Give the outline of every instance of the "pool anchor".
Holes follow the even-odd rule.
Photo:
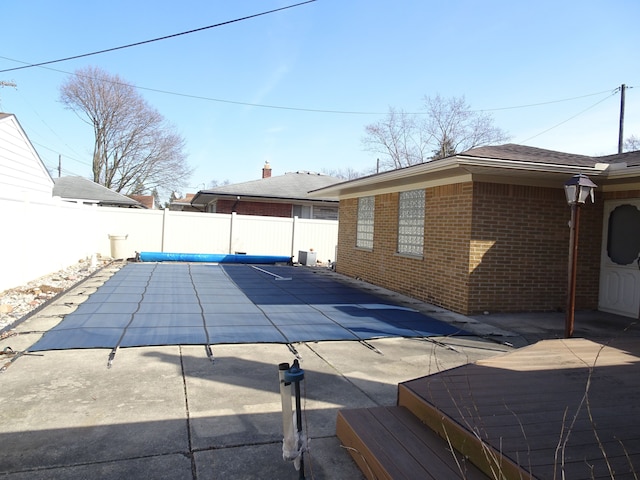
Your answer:
[[[299,472],[299,479],[305,480],[303,453],[308,450],[307,439],[302,430],[302,420],[300,386],[300,382],[304,380],[304,371],[300,367],[297,358],[290,367],[288,363],[283,363],[279,364],[279,374],[283,421],[283,460],[293,462],[295,467]],[[292,406],[292,384],[294,388],[295,400],[295,415]]]

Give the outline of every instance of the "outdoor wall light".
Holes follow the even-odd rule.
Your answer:
[[[585,174],[579,174],[574,176],[564,184],[565,193],[568,204],[571,208],[570,235],[570,245],[568,265],[568,282],[567,305],[565,323],[565,337],[568,338],[572,337],[574,329],[576,283],[577,261],[580,208],[590,196],[592,202],[594,202],[594,192],[597,185],[590,180]]]
[[[583,205],[589,196],[593,204],[594,201],[594,191],[597,186],[584,174],[579,174],[574,176],[568,181],[564,185],[567,202],[570,206],[576,204]]]

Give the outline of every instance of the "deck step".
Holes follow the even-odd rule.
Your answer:
[[[520,479],[530,479],[534,478],[526,469],[515,463],[508,457],[487,442],[483,440],[481,433],[474,433],[474,427],[468,425],[464,427],[444,413],[436,406],[414,391],[411,385],[429,381],[428,377],[398,384],[398,405],[407,409],[420,422],[431,429],[432,433],[438,436],[472,464],[491,478]]]
[[[447,442],[426,426],[406,408],[401,406],[341,410],[338,414],[337,423],[337,435],[368,480],[400,480],[451,479],[486,480],[486,476],[472,464],[459,454],[453,454]]]

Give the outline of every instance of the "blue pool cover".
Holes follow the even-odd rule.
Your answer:
[[[287,343],[336,340],[364,340],[386,337],[418,337],[445,336],[465,333],[445,323],[431,318],[411,309],[395,305],[376,296],[305,267],[163,263],[130,263],[119,270],[72,312],[31,347],[29,351],[90,348],[110,348],[161,345],[203,345],[253,343]]]

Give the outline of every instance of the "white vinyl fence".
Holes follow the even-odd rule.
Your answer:
[[[318,261],[325,262],[335,260],[338,231],[338,221],[186,212],[101,207],[76,204],[53,199],[49,202],[16,200],[0,198],[0,292],[69,266],[94,255],[111,256],[110,235],[121,237],[116,242],[126,257],[134,257],[136,252],[211,253],[243,253],[259,255],[287,255],[297,261],[298,251],[316,251]]]

